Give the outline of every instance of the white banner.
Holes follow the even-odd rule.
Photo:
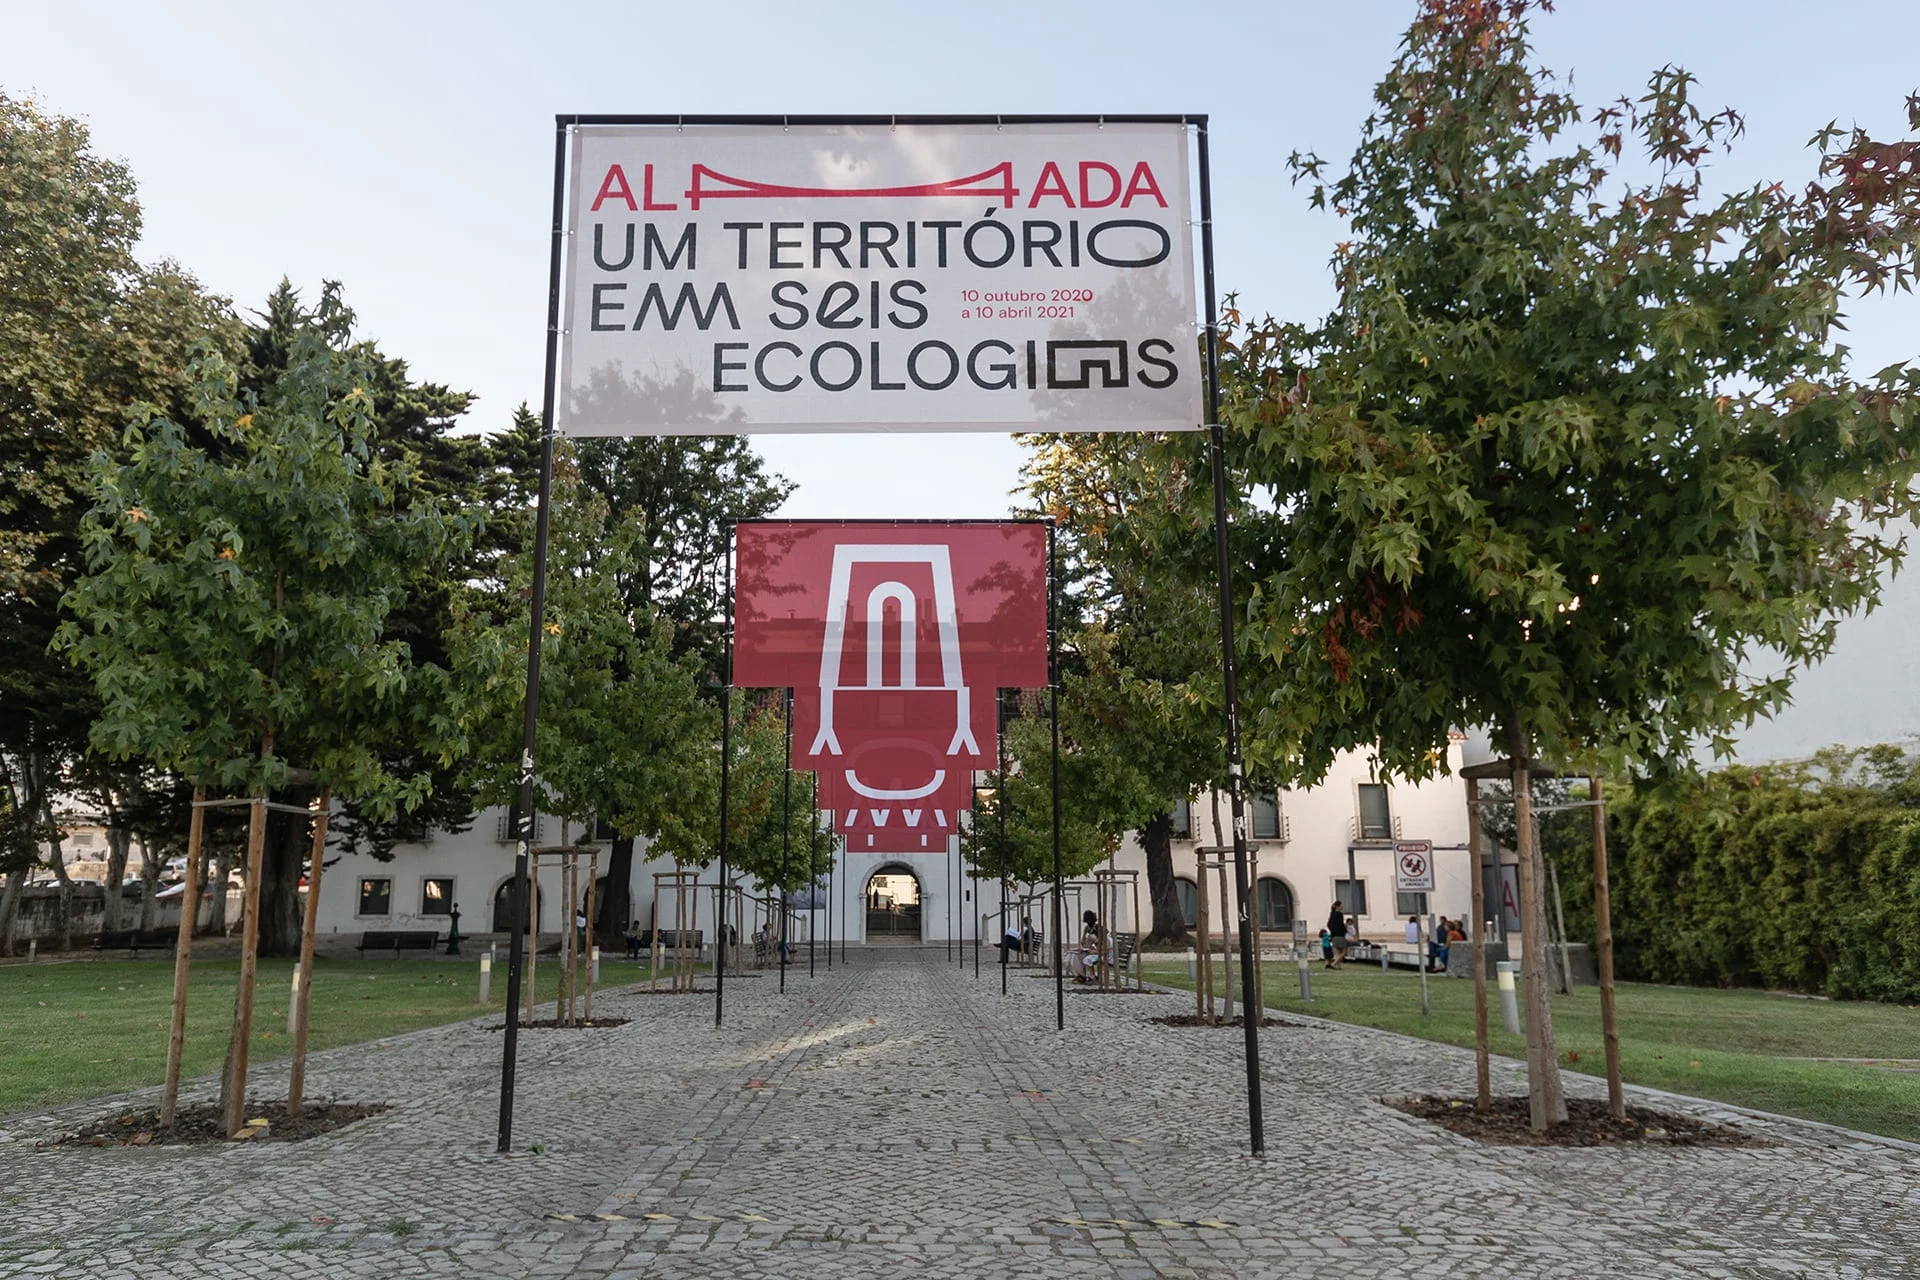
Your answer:
[[[734,434],[791,431],[1185,430],[1202,424],[1186,132],[1180,125],[1058,125],[577,127],[574,132],[557,429],[567,435]]]

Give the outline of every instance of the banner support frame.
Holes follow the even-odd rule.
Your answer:
[[[549,288],[542,415],[541,455],[537,499],[533,575],[530,596],[529,641],[518,796],[520,809],[512,897],[512,910],[496,1153],[510,1152],[517,1061],[518,1011],[530,894],[529,867],[534,828],[533,793],[547,553],[550,529],[555,407],[566,208],[566,150],[569,126],[567,117],[556,117]]]
[[[1224,438],[1219,409],[1219,316],[1214,266],[1208,125],[1202,118],[1197,130],[1202,266],[1206,313],[1204,374],[1214,518],[1216,572],[1219,607],[1227,778],[1233,835],[1233,852],[1242,994],[1247,1105],[1251,1155],[1264,1159],[1264,1136],[1257,1027],[1265,1012],[1246,1003],[1257,989],[1250,910],[1249,861],[1239,715]]]

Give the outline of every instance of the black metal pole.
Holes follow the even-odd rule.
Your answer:
[[[783,726],[785,737],[785,760],[783,771],[782,844],[779,899],[779,920],[776,943],[779,954],[779,991],[784,995],[787,964],[787,905],[791,820],[791,803],[792,689],[783,690]]]
[[[810,784],[809,791],[814,818],[808,843],[809,929],[809,977],[813,978],[816,974],[815,942],[818,929],[818,880],[814,855],[816,848],[812,840],[818,835],[818,794],[817,775],[809,774]],[[831,833],[831,814],[827,819]],[[829,849],[831,852],[831,835],[829,835]]]
[[[981,952],[983,939],[980,927],[981,916],[980,903],[971,902],[970,892],[966,900],[970,906],[975,926],[974,949],[974,975],[977,981],[980,976]],[[978,863],[967,874],[967,878],[971,880],[973,888],[978,888]],[[965,922],[963,918],[963,932]]]
[[[832,934],[833,930],[834,908],[838,870],[838,859],[835,849],[835,837],[836,815],[829,809],[828,831],[829,837],[829,879],[827,900],[825,909],[827,934],[825,951],[829,973],[833,970],[834,962]]]
[[[1246,1002],[1255,990],[1253,940],[1249,903],[1247,830],[1244,808],[1230,554],[1223,427],[1219,420],[1219,322],[1214,267],[1208,127],[1202,119],[1197,132],[1204,292],[1207,311],[1205,332],[1207,421],[1213,494],[1216,572],[1218,585],[1228,785],[1232,821],[1243,1013],[1246,1084],[1251,1151],[1256,1158],[1264,1156],[1264,1133],[1259,1072],[1258,1025],[1264,1011],[1251,1008]]]
[[[1058,594],[1055,525],[1048,523],[1048,633],[1049,655],[1049,715],[1051,735],[1051,785],[1052,799],[1051,832],[1054,897],[1053,922],[1053,954],[1056,983],[1056,1021],[1058,1030],[1064,1030],[1064,956],[1063,937],[1064,923],[1061,852],[1061,803],[1060,764],[1058,630],[1057,606]]]
[[[996,791],[996,815],[998,826],[1000,897],[1000,916],[1002,928],[1002,950],[1001,983],[1003,996],[1008,994],[1008,972],[1013,957],[1006,947],[1008,916],[1007,841],[1006,808],[1009,801],[1005,735],[1006,719],[1005,691],[996,689],[996,723],[998,778],[999,785]],[[1021,928],[1019,936],[1024,949],[1025,931]]]
[[[514,876],[496,1151],[503,1154],[510,1152],[517,1060],[518,1017],[530,896],[529,869],[534,827],[533,783],[540,683],[547,548],[549,542],[554,442],[554,412],[560,320],[563,247],[565,242],[565,193],[567,122],[556,119],[549,287],[542,417],[542,440],[536,516],[522,747],[518,793],[519,811]]]
[[[725,575],[725,624],[723,632],[723,668],[722,695],[723,705],[719,810],[718,877],[715,914],[715,1027],[722,1025],[727,928],[731,750],[730,737],[732,678],[732,639],[733,617],[732,584],[732,525],[726,531],[727,544]]]

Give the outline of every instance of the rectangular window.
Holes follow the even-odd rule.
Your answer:
[[[422,881],[422,897],[421,912],[422,916],[450,915],[453,904],[454,882],[452,878],[427,878]]]
[[[385,916],[391,914],[391,880],[387,878],[364,878],[359,881],[359,905],[357,914],[364,916]]]
[[[1182,797],[1174,801],[1170,807],[1172,818],[1171,838],[1183,840],[1192,838],[1192,802],[1190,798]]]
[[[1384,840],[1392,838],[1392,826],[1386,785],[1377,783],[1361,783],[1358,788],[1360,835],[1361,840]]]
[[[1344,913],[1350,916],[1366,917],[1369,913],[1367,904],[1366,879],[1357,880],[1335,879],[1333,889],[1335,898],[1343,904]]]
[[[1277,792],[1257,789],[1250,794],[1252,834],[1255,839],[1278,839],[1281,833],[1280,812]]]
[[[1427,894],[1423,892],[1400,892],[1396,891],[1396,915],[1400,917],[1415,916],[1425,916],[1427,912]]]

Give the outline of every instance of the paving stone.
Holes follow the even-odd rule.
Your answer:
[[[1774,1146],[1749,1150],[1538,1150],[1482,1147],[1383,1106],[1382,1095],[1472,1090],[1472,1055],[1353,1027],[1272,1028],[1261,1035],[1268,1158],[1248,1156],[1240,1034],[1157,1028],[1145,1019],[1191,1007],[1191,997],[1072,995],[1066,1033],[1055,1031],[1052,984],[1017,973],[1001,997],[997,973],[945,963],[940,951],[874,950],[812,977],[793,971],[784,997],[770,975],[728,982],[725,1026],[713,1027],[711,996],[645,997],[613,986],[596,994],[596,1011],[633,1019],[619,1029],[523,1032],[512,1155],[493,1153],[501,1037],[474,1022],[315,1055],[308,1067],[310,1097],[393,1103],[393,1110],[309,1143],[244,1147],[34,1150],[33,1141],[154,1093],[0,1119],[0,1277],[575,1277],[1000,1276],[1241,1277],[1338,1270],[1382,1277],[1893,1276],[1914,1268],[1920,1235],[1920,1154],[1813,1126],[1755,1119],[1718,1104],[1661,1098],[1662,1104],[1760,1131]],[[256,1068],[257,1096],[283,1095],[285,1066]],[[1498,1087],[1522,1088],[1517,1068],[1496,1064]],[[218,1088],[211,1077],[184,1090],[195,1101]],[[1574,1093],[1601,1086],[1569,1076]]]

